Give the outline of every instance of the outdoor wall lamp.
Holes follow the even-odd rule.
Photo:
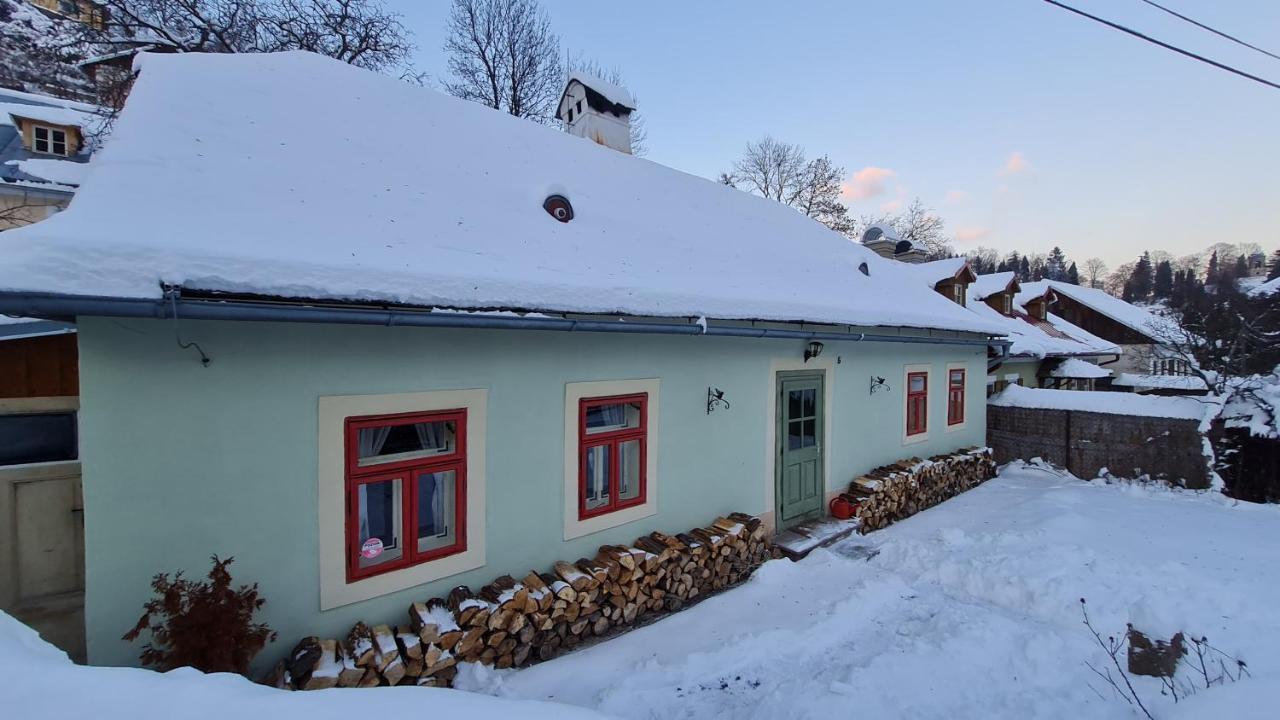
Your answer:
[[[823,342],[811,341],[807,346],[804,355],[804,363],[813,358],[817,358],[822,352],[824,348]]]

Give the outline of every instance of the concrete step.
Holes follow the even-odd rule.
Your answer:
[[[857,532],[858,524],[857,519],[839,520],[830,517],[808,521],[774,536],[772,542],[781,551],[782,555],[796,562],[805,557],[816,548],[828,546]]]

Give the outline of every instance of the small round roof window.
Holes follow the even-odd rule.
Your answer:
[[[574,213],[572,206],[568,199],[562,195],[554,194],[547,197],[543,204],[544,210],[559,222],[566,223],[573,219]]]
[[[858,269],[863,275],[869,276],[869,269],[868,264],[864,261],[859,264]]]

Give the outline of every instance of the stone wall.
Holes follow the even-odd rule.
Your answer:
[[[1064,467],[1078,477],[1093,478],[1105,467],[1116,476],[1135,477],[1143,474],[1172,481],[1189,488],[1208,488],[1208,477],[1199,422],[1195,420],[1047,409],[993,406],[987,408],[988,426],[988,443],[993,449],[997,463],[1037,457]]]

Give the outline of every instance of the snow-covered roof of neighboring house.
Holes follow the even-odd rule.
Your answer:
[[[0,188],[7,186],[24,190],[37,190],[67,195],[73,192],[83,179],[92,149],[87,142],[75,156],[61,157],[34,153],[23,146],[22,138],[17,124],[20,118],[57,125],[72,126],[91,132],[97,129],[104,118],[95,106],[84,103],[31,93],[0,88]]]
[[[636,104],[633,95],[625,88],[580,70],[573,70],[568,73],[566,87],[571,82],[576,81],[600,94],[612,103],[621,105],[630,110],[635,110]]]
[[[1111,371],[1096,364],[1072,357],[1064,359],[1050,371],[1049,376],[1060,378],[1087,379],[1095,379],[1108,377],[1112,375]]]
[[[113,131],[111,143],[94,158],[93,172],[68,210],[40,223],[0,234],[0,292],[160,299],[162,283],[195,290],[307,300],[335,300],[434,307],[821,323],[938,329],[998,335],[1001,328],[952,303],[885,259],[779,203],[590,143],[560,131],[313,54],[295,52],[276,54],[143,54],[141,74]],[[553,193],[570,199],[574,219],[560,223],[542,207]],[[413,143],[392,140],[411,132]]]
[[[1045,320],[1040,320],[1026,313],[1024,308],[1015,301],[1012,316],[1004,315],[983,301],[983,297],[1003,291],[1015,277],[1013,272],[979,276],[977,282],[968,286],[967,309],[984,319],[1001,324],[1011,342],[1010,355],[1040,358],[1051,357],[1090,356],[1117,354],[1121,351],[1115,344],[1098,337],[1052,313],[1048,313]]]
[[[1138,389],[1157,389],[1202,391],[1208,389],[1203,380],[1196,375],[1160,375],[1121,373],[1112,382],[1112,386],[1132,387]]]
[[[50,335],[72,333],[77,330],[73,324],[29,318],[0,315],[0,342]]]
[[[1085,287],[1060,281],[1042,280],[1023,284],[1023,293],[1043,293],[1044,289],[1051,288],[1057,292],[1074,300],[1136,332],[1157,340],[1163,338],[1162,329],[1169,327],[1170,321],[1159,317],[1142,308],[1115,297],[1099,289]]]
[[[1256,297],[1261,296],[1265,296],[1273,294],[1280,290],[1280,278],[1276,278],[1261,283],[1247,290],[1248,295]]]
[[[970,295],[973,299],[981,300],[991,295],[1004,292],[1009,289],[1010,285],[1017,282],[1015,272],[1010,271],[998,273],[992,273],[978,276],[975,282],[970,285]]]
[[[988,404],[996,406],[1079,411],[1123,415],[1130,415],[1202,421],[1208,411],[1216,412],[1216,408],[1193,398],[1156,396],[1117,392],[1035,389],[1012,385],[988,399]]]
[[[932,285],[961,276],[969,266],[965,257],[955,257],[914,264],[904,263],[905,269],[917,275]],[[967,274],[970,278],[975,277],[970,268]]]

